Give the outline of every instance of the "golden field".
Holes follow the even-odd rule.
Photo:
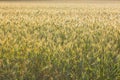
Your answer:
[[[118,3],[111,4],[97,3],[98,4],[92,3],[62,3],[36,2],[38,3],[33,2],[29,3],[21,2],[20,3],[16,2],[1,2],[0,5],[0,80],[120,80],[120,4]]]

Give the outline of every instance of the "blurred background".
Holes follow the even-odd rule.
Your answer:
[[[120,1],[120,0],[0,0],[1,1]]]

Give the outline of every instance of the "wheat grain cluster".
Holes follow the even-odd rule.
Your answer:
[[[72,4],[64,3],[29,3],[31,4],[25,3],[0,3],[0,80],[120,80],[120,5],[118,4],[113,5],[113,4],[92,4],[70,3]]]

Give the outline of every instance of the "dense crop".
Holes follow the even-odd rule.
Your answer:
[[[22,3],[18,4],[14,3],[2,4],[1,2],[0,9],[0,80],[120,80],[120,5],[116,4],[117,5],[107,4],[108,5],[100,4],[57,4],[49,4],[45,3],[35,4]]]

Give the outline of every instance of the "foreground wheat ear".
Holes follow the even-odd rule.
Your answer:
[[[0,80],[120,80],[120,4],[93,4],[71,3],[17,3],[0,3]]]

